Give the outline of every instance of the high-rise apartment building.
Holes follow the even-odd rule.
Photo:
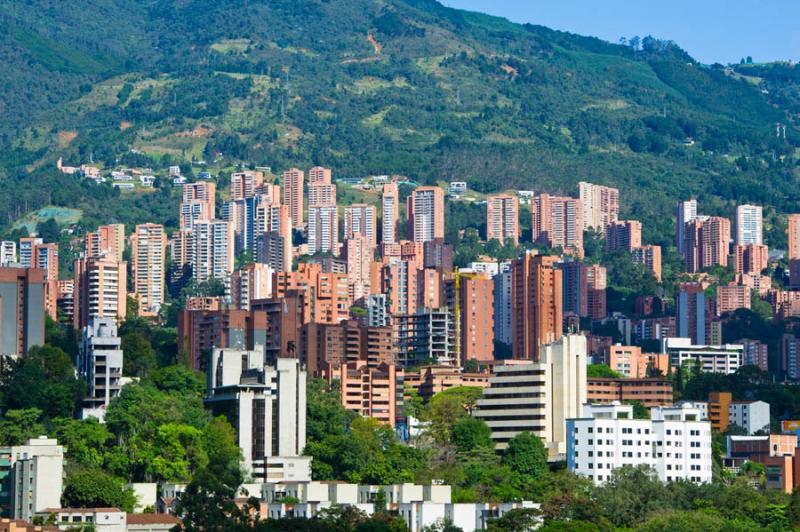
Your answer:
[[[365,417],[371,417],[385,424],[393,427],[403,414],[403,370],[393,363],[383,363],[377,366],[371,366],[365,361],[356,361],[343,364],[338,368],[337,374],[341,389],[342,404],[346,409],[354,411]]]
[[[459,328],[459,365],[463,365],[468,360],[489,361],[494,359],[494,329],[493,316],[491,310],[494,305],[493,289],[495,284],[487,274],[470,274],[464,273],[458,275],[459,284],[458,289],[457,324]]]
[[[586,289],[587,297],[587,311],[590,318],[597,320],[605,318],[607,314],[606,298],[607,278],[607,272],[606,268],[597,264],[593,264],[586,267],[586,279],[587,285]]]
[[[493,295],[494,307],[494,314],[493,318],[494,326],[494,338],[510,347],[513,343],[512,298],[512,274],[510,262],[505,262],[500,264],[498,273],[493,277],[494,289]]]
[[[416,242],[424,242],[444,238],[444,192],[440,187],[422,186],[414,190],[407,200],[408,234],[408,238]]]
[[[661,282],[662,271],[661,264],[661,246],[655,245],[648,245],[634,248],[631,251],[631,256],[634,264],[638,264],[643,266],[652,273],[657,281]]]
[[[374,206],[365,204],[352,204],[344,208],[344,239],[350,239],[357,235],[365,237],[369,246],[373,249],[377,246],[376,210]]]
[[[698,283],[681,283],[678,287],[675,298],[676,306],[676,315],[677,337],[691,338],[692,344],[706,345],[706,298],[702,285]]]
[[[215,214],[216,184],[207,180],[202,182],[192,183],[183,185],[183,191],[182,202],[186,203],[194,201],[199,201],[205,204],[204,211],[208,218],[214,218]]]
[[[212,211],[209,210],[209,204],[205,201],[199,200],[182,201],[180,205],[179,221],[181,230],[191,231],[193,229],[195,222],[202,220],[208,220],[213,219]]]
[[[32,522],[35,515],[46,510],[60,507],[64,473],[64,448],[54,439],[42,436],[28,440],[24,445],[8,447],[0,447],[0,504],[11,519]],[[13,523],[9,530],[16,530]]]
[[[302,230],[304,226],[303,220],[304,202],[304,172],[296,168],[292,168],[283,173],[283,179],[282,183],[283,189],[283,204],[289,208],[289,215],[291,220],[292,228]]]
[[[265,216],[266,222],[264,223],[265,231],[260,233],[256,240],[255,262],[268,264],[276,271],[291,271],[293,259],[291,217],[290,219],[289,207],[274,205],[269,207]]]
[[[579,197],[582,207],[582,230],[594,229],[605,234],[606,227],[614,223],[618,220],[619,208],[619,191],[618,189],[586,182],[579,182]]]
[[[296,358],[278,358],[273,365],[266,365],[263,350],[244,351],[214,348],[208,368],[208,395],[205,400],[206,406],[216,415],[225,415],[236,431],[239,446],[242,451],[244,467],[249,475],[261,482],[310,481],[311,458],[302,455],[306,441],[306,372]]]
[[[716,312],[718,316],[729,312],[733,312],[740,308],[750,309],[751,303],[751,291],[747,287],[734,284],[717,287],[716,302]]]
[[[574,260],[566,260],[557,264],[557,266],[562,273],[562,311],[564,315],[574,315],[580,317],[584,317],[588,316],[588,301],[587,290],[588,286],[587,277],[587,267],[584,263]]]
[[[122,387],[121,382],[123,367],[123,353],[121,349],[121,340],[117,333],[117,325],[115,320],[111,318],[91,318],[87,326],[83,328],[77,363],[78,376],[86,382],[86,394],[83,401],[82,418],[94,417],[103,422],[106,409],[112,399],[118,396]]]
[[[606,250],[611,252],[621,250],[630,252],[635,248],[641,247],[642,243],[642,226],[641,222],[633,220],[621,220],[608,225],[606,228],[606,235],[605,244]]]
[[[790,214],[788,217],[788,226],[787,230],[788,236],[788,259],[800,259],[800,214]]]
[[[397,183],[392,182],[384,185],[382,191],[382,229],[381,242],[384,244],[391,244],[396,243],[399,239],[397,235],[399,218],[399,195]]]
[[[339,241],[338,243],[338,210],[335,204],[327,206],[309,206],[308,213],[308,251],[310,254],[321,253],[331,253],[338,256]]]
[[[331,169],[326,168],[317,166],[319,167],[314,167],[309,170],[309,185],[318,184],[316,183],[331,184],[332,182],[332,173]]]
[[[32,268],[0,267],[0,355],[8,355],[14,357],[24,356],[30,347],[45,344],[45,293],[46,279],[43,270]]]
[[[740,245],[759,245],[763,244],[763,227],[762,206],[744,204],[737,207],[736,216],[736,235],[735,244]]]
[[[335,184],[325,183],[314,183],[308,185],[308,207],[336,205],[337,201],[337,187]]]
[[[371,291],[374,248],[371,246],[368,238],[359,234],[355,234],[351,237],[346,239],[344,243],[344,249],[345,259],[347,263],[347,272],[348,284],[351,301],[356,302],[367,296]]]
[[[138,312],[140,316],[153,316],[158,314],[165,300],[165,265],[166,237],[164,227],[158,224],[141,224],[136,226],[134,232],[131,236],[132,260],[132,272],[134,284],[134,293],[138,303]]]
[[[12,264],[17,263],[17,246],[16,242],[12,241],[0,241],[0,267],[10,266]]]
[[[686,236],[685,232],[686,228],[686,224],[694,220],[698,216],[697,207],[697,201],[693,199],[691,200],[678,202],[676,216],[676,246],[680,254],[685,254],[686,250],[685,251]]]
[[[768,267],[769,251],[767,245],[751,244],[745,245],[737,245],[733,246],[733,253],[732,255],[734,272],[740,274],[756,275],[760,276],[763,270]]]
[[[74,264],[74,308],[73,325],[76,330],[80,330],[87,326],[91,318],[110,318],[120,321],[125,320],[127,309],[127,263],[117,261],[112,258],[85,258],[76,260]]]
[[[727,266],[729,253],[730,235],[730,222],[727,218],[715,217],[697,217],[685,225],[685,232],[684,255],[687,272],[694,273],[699,272],[708,267],[719,265]]]
[[[264,172],[247,170],[248,171],[235,172],[230,175],[230,186],[231,200],[244,199],[255,195],[258,188],[262,186],[264,182]]]
[[[536,255],[530,252],[512,262],[512,309],[513,335],[513,356],[517,359],[531,359],[537,362],[540,358],[542,345],[552,342],[561,337],[563,329],[562,273],[556,266],[557,257]]]
[[[519,239],[519,215],[518,196],[510,194],[496,194],[487,197],[487,218],[486,222],[487,230],[486,239],[489,240],[495,239],[501,242],[511,241],[514,245],[518,245]]]
[[[533,198],[531,202],[532,224],[532,241],[552,248],[561,247],[565,252],[581,256],[583,252],[582,203],[579,199],[542,194]]]
[[[125,229],[123,224],[100,225],[97,230],[86,234],[86,256],[91,258],[108,257],[112,258],[118,261],[122,260],[125,247]]]
[[[567,419],[578,417],[582,405],[586,403],[587,397],[586,373],[587,347],[586,337],[582,335],[569,335],[561,337],[556,341],[543,346],[541,360],[537,362],[510,361],[494,366],[489,386],[483,389],[483,396],[478,401],[474,416],[485,421],[492,431],[491,436],[497,450],[507,449],[509,440],[523,432],[529,432],[543,439],[551,458],[565,454],[567,446]]]
[[[407,367],[433,361],[437,364],[452,365],[457,364],[456,339],[456,327],[454,313],[448,308],[444,307],[439,309],[423,308],[418,308],[415,313],[395,316],[398,355],[398,361]]]
[[[268,263],[257,263],[246,264],[243,268],[235,270],[231,277],[231,301],[236,308],[243,310],[250,310],[251,302],[255,300],[266,299],[272,297],[272,284],[275,271]]]
[[[234,268],[234,237],[232,225],[228,222],[220,220],[203,220],[195,223],[193,231],[193,253],[191,262],[193,279],[198,283],[206,282],[212,279],[217,279],[228,285],[229,277]]]

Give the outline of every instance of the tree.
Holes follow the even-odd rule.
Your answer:
[[[62,498],[62,502],[65,507],[91,508],[104,507],[115,507],[120,508],[127,512],[132,512],[136,501],[135,496],[130,488],[125,488],[122,482],[96,467],[79,467],[68,468]]]
[[[83,384],[76,379],[74,366],[68,355],[60,349],[48,345],[31,347],[11,375],[7,396],[7,407],[13,409],[37,408],[41,410],[45,418],[71,417],[77,402],[82,397]]]
[[[602,364],[587,364],[587,378],[621,378],[621,375],[617,372],[611,369],[608,365]]]
[[[36,229],[38,237],[42,239],[46,243],[56,243],[59,241],[60,231],[58,224],[54,218],[48,218],[47,220],[38,223]]]
[[[453,426],[452,435],[452,442],[459,451],[469,451],[477,447],[493,447],[493,443],[491,437],[491,430],[484,421],[470,416],[462,418]]]
[[[547,461],[548,453],[541,439],[529,432],[522,432],[509,440],[508,445],[503,455],[503,462],[511,468],[516,473],[528,479],[533,480],[540,478],[547,473],[548,469]]]
[[[341,403],[341,397],[337,383],[330,385],[323,379],[309,379],[307,383],[307,440],[312,441],[320,441],[329,435],[343,435],[348,429],[350,424],[357,414],[345,409]]]
[[[465,361],[463,367],[463,371],[467,373],[476,373],[480,371],[479,365],[477,359],[472,358]]]
[[[123,374],[127,376],[142,377],[147,376],[151,371],[157,367],[156,355],[151,343],[142,333],[135,331],[122,336],[121,343],[121,348],[123,351]]]
[[[10,446],[23,444],[29,439],[37,437],[44,434],[44,427],[38,422],[42,415],[42,410],[35,408],[15,410],[6,411],[2,419],[0,419],[0,446]]]
[[[536,528],[539,523],[539,517],[541,513],[538,509],[514,509],[507,512],[499,518],[489,520],[487,532],[527,532]]]
[[[83,420],[63,418],[53,420],[49,434],[65,447],[68,461],[82,466],[99,468],[103,466],[107,450],[107,446],[113,437],[104,424],[99,423],[96,418],[91,417]]]

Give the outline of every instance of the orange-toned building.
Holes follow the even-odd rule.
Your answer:
[[[658,370],[664,375],[669,374],[669,355],[665,354],[641,353],[641,347],[633,346],[613,345],[608,348],[607,362],[610,368],[626,377],[637,378],[646,378],[648,367]]]
[[[708,411],[707,415],[713,431],[722,432],[727,431],[730,421],[730,405],[732,401],[732,394],[729,392],[710,392],[708,399]]]
[[[132,262],[132,272],[134,284],[134,293],[138,303],[138,315],[143,316],[155,316],[160,310],[165,300],[166,250],[167,241],[165,231],[161,224],[138,224],[131,236]]]
[[[367,237],[357,234],[351,237],[346,239],[344,243],[344,257],[347,264],[347,275],[350,300],[355,303],[368,295],[372,289],[372,278],[374,250]]]
[[[494,282],[487,274],[458,274],[458,313],[460,364],[462,365],[468,360],[488,361],[494,359],[494,326],[493,313],[494,299],[493,294]]]
[[[563,335],[562,290],[562,271],[555,267],[558,257],[537,255],[529,252],[512,263],[512,311],[513,355],[514,359],[526,359],[539,360],[541,345],[558,340]]]
[[[112,258],[85,258],[74,261],[74,306],[73,325],[75,329],[80,330],[89,323],[90,318],[99,317],[113,318],[120,323],[126,319],[127,305],[127,263],[117,261]]]
[[[283,191],[283,200],[282,204],[288,207],[291,224],[294,229],[302,230],[304,225],[303,221],[304,203],[304,172],[296,168],[291,168],[283,173],[283,179],[282,183]]]
[[[588,316],[593,319],[602,319],[606,317],[607,313],[607,300],[606,296],[607,282],[607,272],[606,268],[597,264],[593,264],[586,268],[586,277],[587,283],[586,287]]]
[[[381,224],[382,228],[381,241],[384,244],[391,244],[399,241],[398,228],[400,203],[397,183],[392,182],[383,185],[381,206],[382,212]]]
[[[519,201],[517,196],[510,194],[499,194],[487,196],[487,201],[486,239],[489,240],[495,239],[501,242],[511,241],[514,245],[518,245],[519,239]]]
[[[255,195],[257,191],[264,183],[264,172],[247,170],[248,171],[236,172],[232,173],[230,177],[230,190],[231,200],[244,199]]]
[[[275,272],[273,284],[273,298],[283,298],[289,291],[298,290],[306,293],[304,314],[306,322],[327,323],[338,323],[348,318],[350,303],[347,275],[336,273],[324,273],[320,264],[305,263],[299,264],[296,272]]]
[[[341,388],[342,404],[345,408],[356,412],[365,417],[370,417],[393,427],[402,416],[403,392],[403,370],[395,364],[384,363],[376,367],[370,367],[365,361],[346,363],[340,367],[338,373]]]
[[[100,225],[97,230],[86,234],[86,257],[93,258],[109,257],[118,261],[122,260],[125,247],[125,229],[123,224]]]
[[[648,245],[634,248],[631,251],[632,260],[636,264],[644,265],[646,269],[652,272],[657,281],[661,282],[662,272],[662,261],[661,246],[655,245]]]
[[[550,247],[561,247],[565,252],[583,256],[583,228],[582,205],[579,199],[542,194],[533,198],[531,202],[532,230],[532,241]]]
[[[800,259],[800,214],[790,214],[788,217],[788,226],[787,230],[788,234],[788,259]]]
[[[46,279],[44,270],[33,268],[0,267],[0,355],[24,356],[30,347],[45,344],[45,291]]]
[[[716,312],[718,316],[728,312],[733,312],[740,308],[750,309],[751,303],[751,296],[750,291],[746,286],[732,285],[721,286],[717,287],[716,302]]]
[[[726,468],[738,469],[747,461],[764,464],[765,468],[765,479],[766,487],[773,489],[779,489],[788,494],[793,493],[796,488],[800,487],[800,460],[797,454],[798,441],[796,435],[780,435],[773,434],[765,436],[728,436],[727,443],[727,455],[722,459]]]
[[[344,238],[347,239],[357,236],[363,236],[367,241],[370,247],[374,250],[377,244],[377,230],[376,211],[375,206],[361,203],[349,205],[344,208]]]
[[[489,386],[490,373],[466,373],[452,366],[422,366],[417,373],[405,373],[405,384],[415,389],[418,395],[425,400],[429,400],[434,395],[451,388],[466,386],[484,388]]]
[[[654,378],[624,378],[620,379],[608,378],[591,378],[587,379],[587,402],[608,403],[615,401],[623,403],[637,401],[641,402],[645,407],[662,406],[671,406],[673,402],[673,391],[671,381]]]
[[[720,217],[701,217],[688,222],[685,227],[685,265],[688,272],[693,273],[699,272],[708,267],[719,265],[727,267],[729,254],[729,247],[731,239],[731,229],[730,220]]]
[[[733,248],[732,260],[735,273],[740,274],[761,275],[761,272],[768,267],[768,261],[769,251],[767,246],[762,244],[748,244],[746,245],[735,245]]]
[[[310,169],[309,172],[309,185],[320,183],[329,184],[332,182],[332,170],[328,168],[318,166]]]
[[[611,252],[619,250],[631,251],[635,248],[640,248],[642,245],[642,226],[641,222],[634,220],[623,220],[612,223],[606,227],[606,237],[605,244],[606,250]]]

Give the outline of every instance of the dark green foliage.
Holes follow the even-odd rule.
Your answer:
[[[101,469],[96,467],[74,467],[68,471],[62,496],[63,507],[89,508],[116,507],[132,513],[136,500],[135,496],[130,488],[124,488],[123,482],[109,475]]]
[[[72,417],[76,402],[82,396],[83,384],[76,379],[74,366],[68,355],[60,349],[46,345],[32,347],[18,363],[18,367],[10,378],[5,396],[7,409],[23,409],[36,408],[40,410],[45,418]]]
[[[508,446],[503,455],[503,462],[507,465],[517,474],[529,481],[538,479],[545,475],[548,471],[547,460],[547,450],[539,437],[535,436],[528,432],[524,432],[515,436],[508,442]]]
[[[484,421],[473,417],[464,417],[457,422],[453,427],[452,432],[452,442],[460,452],[470,451],[478,447],[484,447],[489,448],[493,447],[493,443],[491,439],[491,430]]]
[[[621,376],[619,373],[611,369],[608,365],[602,364],[589,364],[586,371],[588,378],[620,378]]]

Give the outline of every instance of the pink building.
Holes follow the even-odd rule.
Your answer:
[[[348,285],[351,301],[356,302],[371,293],[371,278],[374,250],[365,236],[357,234],[351,237],[346,239],[344,243],[344,253],[347,264],[347,269]]]
[[[425,242],[444,237],[444,192],[440,187],[422,186],[414,190],[407,200],[408,238],[416,242]]]
[[[230,186],[231,200],[244,199],[252,196],[256,194],[258,188],[263,185],[264,177],[263,172],[257,171],[249,171],[236,172],[232,173],[230,179]]]
[[[631,251],[642,246],[642,226],[641,222],[633,220],[616,221],[606,227],[606,238],[605,242],[607,251],[615,251],[620,250]]]
[[[495,239],[501,242],[511,241],[514,245],[518,245],[519,239],[519,217],[518,196],[509,194],[499,194],[487,196],[487,232],[486,239],[489,240]]]
[[[376,231],[376,210],[374,206],[365,204],[352,204],[344,208],[344,239],[352,238],[357,235],[365,237],[369,246],[374,249],[377,244]]]
[[[760,275],[762,271],[768,267],[768,261],[769,251],[767,246],[762,244],[749,244],[745,245],[734,245],[732,257],[734,262],[733,266],[736,273],[740,273],[752,275]]]
[[[331,169],[326,168],[318,166],[310,169],[309,172],[309,185],[318,184],[318,183],[331,184],[332,182],[332,173]]]
[[[717,286],[716,309],[718,317],[727,312],[733,312],[740,308],[750,309],[750,292],[746,287],[737,285]]]
[[[381,242],[385,244],[391,244],[397,242],[399,238],[398,235],[399,207],[400,209],[398,187],[396,183],[383,184],[382,199],[382,235]]]
[[[583,245],[582,210],[581,201],[574,198],[554,196],[542,194],[533,198],[531,203],[532,223],[532,237],[534,242],[553,248],[560,247],[566,252],[581,256],[583,255]]]
[[[397,405],[398,395],[402,401],[402,390],[403,370],[398,368],[394,363],[383,363],[375,367],[370,367],[365,359],[341,365],[338,372],[342,397],[342,405],[346,408],[356,412],[365,417],[371,417],[394,428],[399,416]]]
[[[303,230],[304,192],[304,172],[296,168],[291,168],[283,173],[283,204],[289,208],[289,213],[293,229]]]

